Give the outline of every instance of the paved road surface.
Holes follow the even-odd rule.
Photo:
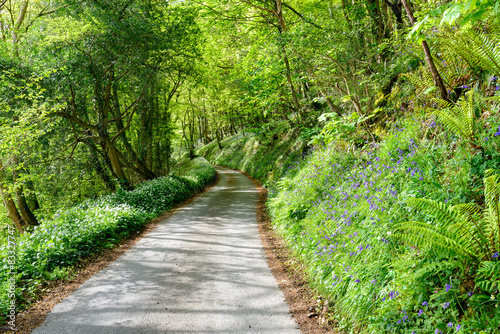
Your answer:
[[[284,298],[266,264],[258,233],[255,211],[257,191],[252,182],[241,173],[218,167],[221,179],[218,185],[181,209],[142,239],[132,248],[111,265],[91,278],[54,308],[43,325],[34,330],[34,334],[90,334],[94,333],[113,334],[200,333],[249,333],[290,334],[301,333],[290,316]]]

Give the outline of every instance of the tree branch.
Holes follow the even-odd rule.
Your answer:
[[[253,7],[262,11],[264,11],[270,13],[274,15],[278,15],[277,14],[274,10],[260,6],[256,5],[250,1],[246,0],[240,0],[240,1],[249,5]]]
[[[317,28],[320,29],[324,29],[324,28],[315,23],[310,21],[304,17],[304,16],[289,5],[285,3],[282,3],[282,5],[289,9],[298,16],[305,22],[312,25]]]
[[[0,5],[0,10],[2,10],[5,4],[8,0],[3,0],[2,4],[1,2]]]
[[[137,109],[138,103],[142,98],[146,91],[146,89],[152,77],[155,72],[153,70],[152,72],[146,81],[146,82],[140,94],[131,105],[128,106],[125,111],[124,114],[131,108],[133,107],[132,111],[131,111],[127,121],[127,124],[119,131],[115,134],[111,140],[111,143],[114,144],[119,137],[130,127],[133,116],[135,113]]]

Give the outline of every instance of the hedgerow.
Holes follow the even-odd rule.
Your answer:
[[[9,298],[7,298],[7,279],[15,276],[16,290],[17,310],[23,309],[26,297],[33,293],[43,281],[58,279],[67,276],[72,266],[82,259],[103,249],[113,247],[129,235],[141,229],[147,222],[165,212],[174,205],[190,197],[194,192],[198,192],[215,178],[216,171],[204,158],[196,158],[189,163],[184,172],[179,175],[163,177],[145,182],[132,191],[121,190],[93,201],[85,202],[70,209],[57,212],[52,219],[45,220],[30,233],[26,233],[17,238],[16,253],[16,274],[13,276],[7,262],[8,247],[4,244],[0,249],[0,257],[3,270],[0,273],[0,312],[6,316]]]

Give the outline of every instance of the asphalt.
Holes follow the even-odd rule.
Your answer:
[[[37,334],[84,334],[101,333],[112,334],[201,333],[251,333],[294,334],[300,332],[291,316],[283,295],[279,288],[266,263],[257,227],[256,216],[257,190],[251,181],[243,174],[224,168],[217,168],[220,176],[219,183],[187,205],[182,208],[135,244],[131,249],[108,267],[95,275],[53,309],[42,326],[31,332]]]

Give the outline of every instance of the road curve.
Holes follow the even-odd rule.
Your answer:
[[[251,181],[240,173],[224,168],[217,168],[221,178],[219,184],[186,205],[135,244],[131,249],[108,267],[95,275],[53,309],[43,325],[34,330],[33,334],[85,334],[100,333],[105,334],[208,333],[249,333],[290,334],[301,333],[290,316],[284,297],[266,264],[257,228],[256,215],[257,190]]]

